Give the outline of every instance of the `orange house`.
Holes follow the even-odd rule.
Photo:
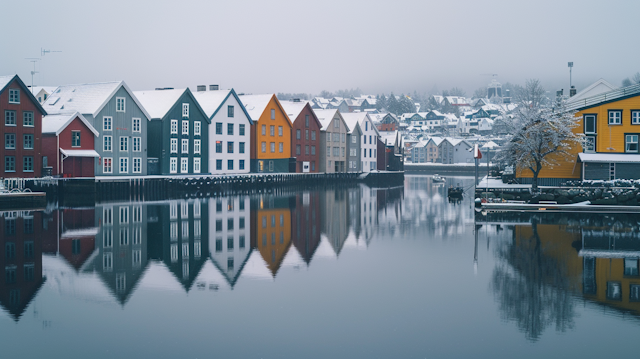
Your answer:
[[[240,98],[251,118],[254,122],[254,126],[251,126],[250,167],[251,172],[258,173],[278,173],[295,172],[295,158],[291,158],[291,143],[292,123],[274,93],[264,95],[242,95]]]
[[[267,264],[271,274],[275,277],[291,244],[291,212],[288,198],[261,197],[256,204],[256,209],[252,216],[252,220],[256,221],[252,225],[252,233],[255,233],[254,246],[260,253],[262,257]]]

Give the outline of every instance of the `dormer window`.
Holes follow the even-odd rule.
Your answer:
[[[123,97],[117,97],[116,100],[116,112],[125,112],[125,98]]]

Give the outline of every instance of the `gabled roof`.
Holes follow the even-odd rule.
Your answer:
[[[47,113],[41,105],[40,103],[31,92],[31,91],[23,82],[18,75],[8,75],[6,76],[0,76],[0,94],[4,91],[7,86],[15,79],[20,86],[41,113],[43,115],[47,115]]]
[[[259,94],[257,95],[240,95],[239,97],[244,105],[246,111],[249,115],[254,121],[258,121],[268,105],[273,98],[276,104],[280,109],[287,119],[291,126],[291,121],[277,98],[274,94]]]
[[[358,127],[361,119],[366,116],[366,113],[343,113],[345,114],[341,114],[347,126],[349,135],[350,134],[352,134],[354,130]],[[362,133],[362,130],[359,131]]]
[[[32,87],[29,87],[29,89],[35,97],[35,95],[36,95],[43,90],[48,93],[50,94],[51,93],[58,87],[56,86],[36,86]]]
[[[133,100],[150,121],[151,117],[147,111],[124,81],[67,85],[59,86],[48,98],[43,104],[43,108],[48,112],[52,114],[71,113],[77,111],[83,114],[89,114],[95,117],[106,105],[120,88],[124,87]]]
[[[336,116],[336,114],[340,114],[338,110],[337,109],[317,110],[313,109],[315,114],[322,126],[321,129],[322,131],[326,131],[326,130],[331,123],[331,122]]]
[[[611,84],[605,80],[601,78],[595,82],[568,99],[566,104],[571,104],[577,102],[586,98],[594,96],[617,89],[617,87]]]
[[[293,122],[299,115],[308,103],[308,101],[292,102],[294,101],[281,101],[281,104],[283,108],[289,117],[292,121]]]
[[[567,103],[567,110],[582,110],[621,100],[628,98],[640,96],[640,84],[634,85],[606,92],[593,96]]]
[[[180,106],[179,101],[185,93],[190,97],[191,97],[196,105],[196,110],[201,112],[210,124],[210,120],[208,115],[202,108],[199,102],[187,87],[186,89],[173,89],[161,90],[139,91],[135,91],[134,93],[136,97],[148,112],[152,119],[162,119],[176,106]]]
[[[444,139],[445,138],[437,137],[431,137],[427,143],[428,144],[429,142],[433,142],[435,146],[439,146],[440,144]]]
[[[95,136],[99,137],[99,133],[88,121],[83,115],[76,111],[72,114],[68,114],[48,115],[43,117],[42,122],[42,133],[53,133],[57,136],[77,117],[82,121]]]
[[[193,95],[208,117],[211,119],[217,114],[230,96],[234,97],[238,103],[252,126],[254,122],[243,103],[238,96],[234,89],[224,90],[201,91],[193,93]]]

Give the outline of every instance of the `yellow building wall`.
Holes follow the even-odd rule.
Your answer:
[[[258,209],[256,215],[256,223],[254,223],[256,230],[256,247],[267,264],[271,273],[275,276],[291,244],[291,212],[289,208],[279,208],[277,209]],[[282,215],[282,222],[280,219]]]
[[[285,159],[291,157],[291,131],[292,125],[286,113],[281,106],[275,95],[274,95],[256,123],[255,131],[256,159]],[[278,126],[283,126],[283,135],[279,137],[278,132]],[[271,142],[275,142],[275,152],[271,152],[270,147]],[[275,119],[271,119],[271,110],[275,108]],[[266,125],[266,135],[262,135],[262,125]],[[274,136],[270,136],[270,126],[274,126]],[[266,142],[266,152],[262,152],[262,142]],[[279,153],[279,143],[283,143],[283,151]]]
[[[590,295],[584,295],[588,298],[620,309],[633,311],[636,315],[640,314],[640,302],[632,302],[630,299],[630,284],[640,285],[640,277],[624,277],[624,258],[596,258],[596,283],[597,289],[595,297]],[[615,300],[607,298],[607,282],[621,282],[621,300]]]

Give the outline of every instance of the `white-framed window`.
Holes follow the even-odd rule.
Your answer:
[[[133,206],[133,217],[132,219],[134,223],[142,223],[142,206],[138,206]]]
[[[187,202],[185,201],[181,201],[180,204],[181,213],[181,217],[184,221],[185,220],[188,218],[189,212],[189,207]],[[184,228],[183,229],[183,234],[184,232]],[[187,235],[188,237],[188,233],[187,231]],[[184,225],[182,226],[184,227]]]
[[[173,220],[177,219],[178,218],[177,201],[171,201],[170,204],[170,219]],[[178,238],[177,237],[177,228],[176,231],[175,238]],[[172,234],[172,237],[170,238],[174,238]]]
[[[20,102],[20,93],[19,89],[9,89],[9,103],[14,104],[19,104]]]
[[[140,133],[141,131],[141,119],[139,118],[132,118],[132,132],[136,132]]]
[[[119,173],[128,173],[128,158],[120,158],[120,162]]]
[[[194,135],[200,136],[201,134],[201,122],[199,121],[194,121]]]
[[[141,137],[133,137],[133,149],[132,147],[133,152],[141,152]]]
[[[617,125],[622,123],[622,111],[620,110],[609,110],[608,115],[608,124],[611,125]]]
[[[638,137],[637,133],[632,135],[626,135],[625,138],[625,152],[633,153],[637,153],[638,151]]]
[[[184,135],[188,135],[189,133],[189,121],[187,120],[183,120],[182,123],[182,132],[180,132]]]
[[[354,145],[357,141],[357,140],[356,136],[352,136],[352,142]],[[366,137],[364,137],[365,139],[366,142]]]
[[[640,125],[640,110],[632,110],[631,113],[631,123],[634,125]]]
[[[177,158],[175,157],[171,157],[170,160],[170,173],[177,173]]]
[[[103,224],[106,225],[112,225],[113,223],[113,208],[111,207],[107,207],[103,209]]]
[[[201,203],[199,200],[195,200],[197,201],[194,201],[193,206],[194,218],[200,218],[201,216]]]
[[[584,148],[585,152],[593,153],[595,152],[596,142],[596,136],[586,136],[585,139],[585,146]]]
[[[200,154],[201,152],[201,140],[197,139],[195,140],[194,141],[194,154]]]
[[[187,139],[182,139],[181,144],[181,153],[186,154],[188,154],[189,150],[189,140]]]
[[[265,153],[266,151],[266,142],[262,141],[264,142],[261,142],[261,152]]]
[[[112,173],[112,158],[108,157],[105,157],[103,160],[103,173]]]
[[[125,98],[123,97],[116,97],[116,112],[125,112]]]
[[[142,159],[139,157],[134,157],[133,160],[133,173],[141,173],[141,167]]]
[[[181,158],[181,165],[180,172],[183,173],[188,173],[188,158]]]
[[[106,131],[112,131],[112,121],[113,121],[112,117],[108,116],[104,116],[103,119],[103,130]]]
[[[104,272],[111,272],[113,267],[113,257],[112,252],[105,252],[103,255],[103,268]]]
[[[170,153],[178,153],[178,139],[174,138],[170,139]]]
[[[596,134],[597,129],[596,124],[596,115],[584,115],[584,130],[585,134]]]
[[[132,253],[132,266],[135,268],[137,268],[141,266],[141,250],[133,250]]]
[[[128,224],[129,222],[129,208],[126,206],[123,206],[119,207],[119,223],[122,224]]]
[[[200,173],[201,171],[201,159],[199,158],[194,158],[193,161],[193,172],[196,173]]]
[[[112,248],[113,244],[113,233],[112,229],[107,230],[106,228],[103,232],[103,248]]]
[[[182,106],[182,117],[184,118],[188,118],[189,116],[189,104],[187,103],[183,103]]]
[[[178,134],[178,120],[172,119],[171,122],[170,128],[171,134]]]
[[[120,151],[123,152],[127,152],[128,150],[128,137],[124,136],[121,136],[120,139]]]
[[[119,244],[122,246],[129,245],[129,228],[127,227],[120,227],[119,232]]]
[[[107,135],[103,136],[103,151],[107,152],[111,152],[112,150],[112,136],[110,135]]]

